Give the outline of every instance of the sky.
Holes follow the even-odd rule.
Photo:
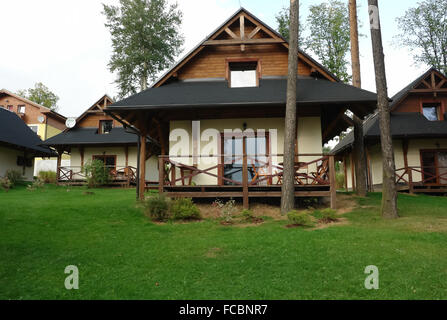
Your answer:
[[[61,98],[58,103],[60,113],[68,117],[77,117],[107,92],[112,97],[116,96],[115,75],[109,72],[107,65],[112,52],[110,34],[104,25],[105,19],[102,13],[102,4],[117,4],[119,0],[79,0],[75,1],[61,0],[0,0],[0,7],[3,13],[0,23],[0,34],[3,39],[0,51],[0,87],[14,92],[32,87],[38,82],[42,82]],[[184,15],[182,28],[185,38],[184,50],[180,58],[213,31],[241,6],[242,6],[276,30],[277,24],[275,18],[276,13],[289,4],[289,0],[177,0]],[[380,0],[379,4],[389,92],[390,97],[429,68],[424,65],[415,65],[409,51],[393,44],[393,37],[399,33],[396,18],[403,15],[408,8],[416,6],[418,0],[400,0],[388,1]],[[375,92],[375,81],[367,6],[367,0],[357,0],[359,7],[359,18],[363,24],[360,33],[365,35],[360,41],[362,80],[363,88]],[[305,20],[308,12],[309,5],[321,3],[323,0],[301,0],[301,18]]]

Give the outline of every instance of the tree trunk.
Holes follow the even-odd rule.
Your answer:
[[[390,126],[390,111],[388,97],[386,76],[380,22],[378,4],[378,0],[368,0],[370,21],[370,25],[374,62],[378,100],[379,119],[381,138],[382,157],[383,167],[382,207],[382,216],[385,218],[398,218],[397,199],[397,193],[395,181],[395,169],[394,154]]]
[[[141,91],[143,91],[147,89],[147,84],[148,80],[147,73],[147,62],[144,62],[143,65],[143,74],[141,76],[140,81]]]
[[[358,196],[365,197],[367,193],[366,161],[365,156],[363,133],[363,121],[355,115],[353,115],[354,129],[354,138],[353,151],[356,164],[355,171],[357,184],[356,192]],[[360,69],[359,46],[358,33],[357,10],[356,0],[349,0],[350,35],[351,43],[351,53],[352,75],[352,82],[355,87],[361,88],[361,73]]]
[[[281,213],[284,214],[293,209],[295,200],[294,193],[295,165],[294,167],[294,143],[296,135],[296,88],[298,61],[298,34],[299,0],[290,0],[290,30],[289,43],[288,66],[287,96],[285,122],[284,153],[283,179],[281,203]]]

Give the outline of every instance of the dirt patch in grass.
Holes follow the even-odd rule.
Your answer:
[[[222,249],[220,248],[214,247],[216,248],[210,248],[205,254],[206,257],[211,258],[216,258],[222,251]]]
[[[328,223],[326,222],[320,222],[313,228],[309,230],[317,230],[324,229],[335,226],[339,226],[348,225],[349,223],[348,219],[344,218],[338,218],[337,221],[333,221]]]
[[[352,211],[357,207],[357,203],[354,197],[350,195],[339,194],[338,196],[337,194],[337,209],[338,207],[337,213],[339,214],[343,214],[348,213]]]

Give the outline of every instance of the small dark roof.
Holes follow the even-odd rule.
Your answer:
[[[420,113],[391,113],[391,133],[393,138],[419,138],[442,137],[447,137],[447,120],[441,121],[430,121]],[[379,117],[377,113],[364,122],[364,139],[380,139]],[[330,152],[336,154],[340,153],[345,150],[351,148],[354,141],[354,135],[352,131]]]
[[[193,107],[260,105],[285,105],[286,97],[287,79],[282,77],[260,79],[259,87],[243,88],[230,88],[226,80],[190,81],[178,81],[155,88],[151,88],[117,102],[106,108],[111,111],[121,109],[145,109],[152,110],[172,108]],[[297,83],[297,104],[327,103],[370,103],[375,105],[377,100],[376,94],[368,91],[356,88],[346,84],[308,77],[299,77]]]
[[[74,145],[86,145],[105,144],[109,145],[118,144],[136,144],[138,138],[136,134],[130,133],[125,130],[124,127],[118,127],[112,128],[111,132],[107,134],[98,134],[98,128],[75,128],[61,133],[44,141],[43,145],[51,146]]]
[[[0,107],[0,143],[7,144],[14,148],[24,149],[38,156],[43,156],[47,157],[57,155],[52,150],[45,146],[41,146],[42,140],[14,113]]]

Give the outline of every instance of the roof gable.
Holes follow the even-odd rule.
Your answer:
[[[403,100],[411,94],[414,93],[418,94],[425,93],[433,93],[434,97],[436,97],[438,93],[447,93],[447,77],[440,72],[436,68],[432,67],[392,97],[391,111],[395,111]]]
[[[106,94],[103,96],[90,107],[76,119],[76,124],[74,128],[78,127],[80,123],[87,119],[91,116],[96,115],[106,115],[103,110],[105,108],[110,105],[114,102],[112,98],[111,98]],[[71,130],[68,128],[65,131]]]
[[[151,87],[159,87],[166,83],[169,79],[177,77],[179,71],[189,63],[201,52],[206,48],[230,46],[239,46],[242,54],[249,46],[258,45],[279,45],[288,50],[288,42],[277,32],[256,17],[244,8],[241,8],[213,32],[188,53],[170,69],[155,82]],[[328,80],[333,81],[339,81],[338,78],[304,52],[299,49],[299,58],[302,64],[308,65],[311,70],[320,74]]]

